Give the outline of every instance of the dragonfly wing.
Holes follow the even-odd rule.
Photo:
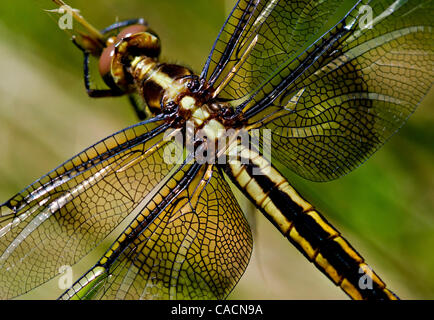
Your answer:
[[[133,126],[114,134],[85,150],[35,182],[0,206],[0,297],[5,298],[12,298],[23,294],[44,283],[58,274],[61,266],[72,265],[81,259],[105,239],[131,212],[159,184],[175,165],[163,161],[164,146],[174,143],[163,137],[166,125],[154,119]]]
[[[107,252],[97,265],[86,274],[69,290],[60,298],[101,299],[224,299],[237,283],[247,266],[252,248],[252,239],[249,226],[227,183],[215,166],[192,163],[185,165],[172,175],[166,186],[162,187],[144,210],[137,217]]]
[[[271,142],[272,157],[305,178],[316,181],[325,181],[337,178],[351,171],[363,162],[383,144],[408,118],[432,86],[434,71],[433,1],[411,1],[373,0],[345,2],[350,4],[343,18],[335,19],[338,23],[329,27],[334,12],[338,15],[344,6],[344,2],[302,1],[239,1],[223,30],[204,69],[204,74],[219,93],[217,99],[229,101],[248,123],[248,128],[272,129]],[[323,34],[317,39],[310,38],[309,33]]]
[[[275,73],[281,66],[295,58],[308,44],[313,42],[315,36],[343,5],[349,7],[344,0],[320,1],[303,0],[295,1],[261,0],[239,0],[222,28],[204,67],[201,77],[207,80],[209,85],[215,88],[221,87],[219,99],[236,100],[247,96]],[[234,68],[237,70],[232,79],[225,86],[225,80]],[[255,44],[252,50],[247,50],[253,41]]]
[[[318,181],[324,181],[336,178],[349,172],[365,161],[392,135],[403,125],[432,86],[434,75],[434,46],[433,21],[434,9],[433,1],[418,2],[382,1],[371,1],[374,23],[372,28],[360,29],[350,16],[319,43],[317,47],[323,47],[325,51],[317,60],[311,62],[299,76],[295,77],[293,73],[283,70],[270,83],[289,81],[279,90],[264,88],[273,98],[262,98],[261,94],[242,106],[250,123],[272,130],[271,142],[273,158],[307,179]],[[329,45],[332,38],[340,34],[344,35],[328,48],[323,43]],[[304,60],[310,60],[310,55],[316,51],[311,50],[305,53]],[[352,31],[345,34],[345,29],[349,27],[353,24]]]

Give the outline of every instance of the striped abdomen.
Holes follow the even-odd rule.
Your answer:
[[[300,251],[339,287],[353,299],[399,299],[394,293],[387,289],[385,284],[365,262],[364,260],[330,223],[306,201],[296,191],[276,169],[257,152],[239,146],[238,158],[232,160],[226,165],[225,170],[234,183],[252,200],[261,211],[281,232]]]

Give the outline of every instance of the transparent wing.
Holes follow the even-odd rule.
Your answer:
[[[223,299],[228,295],[240,278],[247,266],[252,248],[252,241],[250,229],[228,185],[217,168],[211,165],[201,165],[194,163],[183,165],[159,191],[150,203],[98,263],[60,298],[101,299]]]
[[[283,66],[294,59],[308,44],[313,42],[315,34],[331,21],[336,13],[348,7],[348,2],[353,5],[358,1],[346,1],[342,0],[320,1],[305,0],[293,1],[263,0],[239,0],[228,19],[221,30],[202,72],[201,77],[207,80],[209,85],[219,91],[219,99],[234,100],[246,97],[272,76],[277,71]]]
[[[318,181],[330,180],[349,172],[363,162],[383,144],[408,118],[432,86],[434,75],[434,43],[433,24],[434,6],[432,1],[401,1],[376,0],[369,2],[373,15],[372,28],[366,28],[366,7],[359,6],[300,56],[280,71],[267,83],[238,107],[252,128],[272,129],[271,144],[273,158],[307,179]]]
[[[47,281],[57,275],[60,266],[73,265],[98,245],[159,184],[175,165],[163,161],[164,147],[174,142],[163,138],[166,125],[154,119],[125,129],[97,143],[55,169],[1,205],[0,226],[0,297],[5,298],[12,298],[25,293]]]

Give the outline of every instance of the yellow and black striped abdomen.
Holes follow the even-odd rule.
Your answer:
[[[226,167],[226,172],[234,182],[257,206],[261,211],[281,232],[300,251],[339,287],[353,299],[380,299],[393,300],[398,298],[394,293],[387,289],[385,284],[365,262],[361,256],[321,214],[314,209],[312,205],[302,198],[297,192],[277,170],[257,152],[239,146],[238,152],[240,156],[231,159]]]

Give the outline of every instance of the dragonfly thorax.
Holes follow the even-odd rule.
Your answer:
[[[133,25],[126,28],[117,35],[107,39],[106,47],[100,57],[99,67],[101,75],[108,86],[116,90],[121,94],[137,93],[142,97],[153,114],[159,114],[163,113],[167,115],[166,119],[173,122],[176,127],[183,126],[186,122],[191,121],[197,130],[203,129],[214,136],[218,136],[217,130],[222,129],[226,126],[234,127],[237,121],[232,118],[233,114],[232,109],[228,104],[212,100],[210,92],[208,92],[206,83],[202,83],[196,75],[189,69],[183,66],[159,62],[158,57],[161,51],[160,41],[157,35],[144,25]]]

